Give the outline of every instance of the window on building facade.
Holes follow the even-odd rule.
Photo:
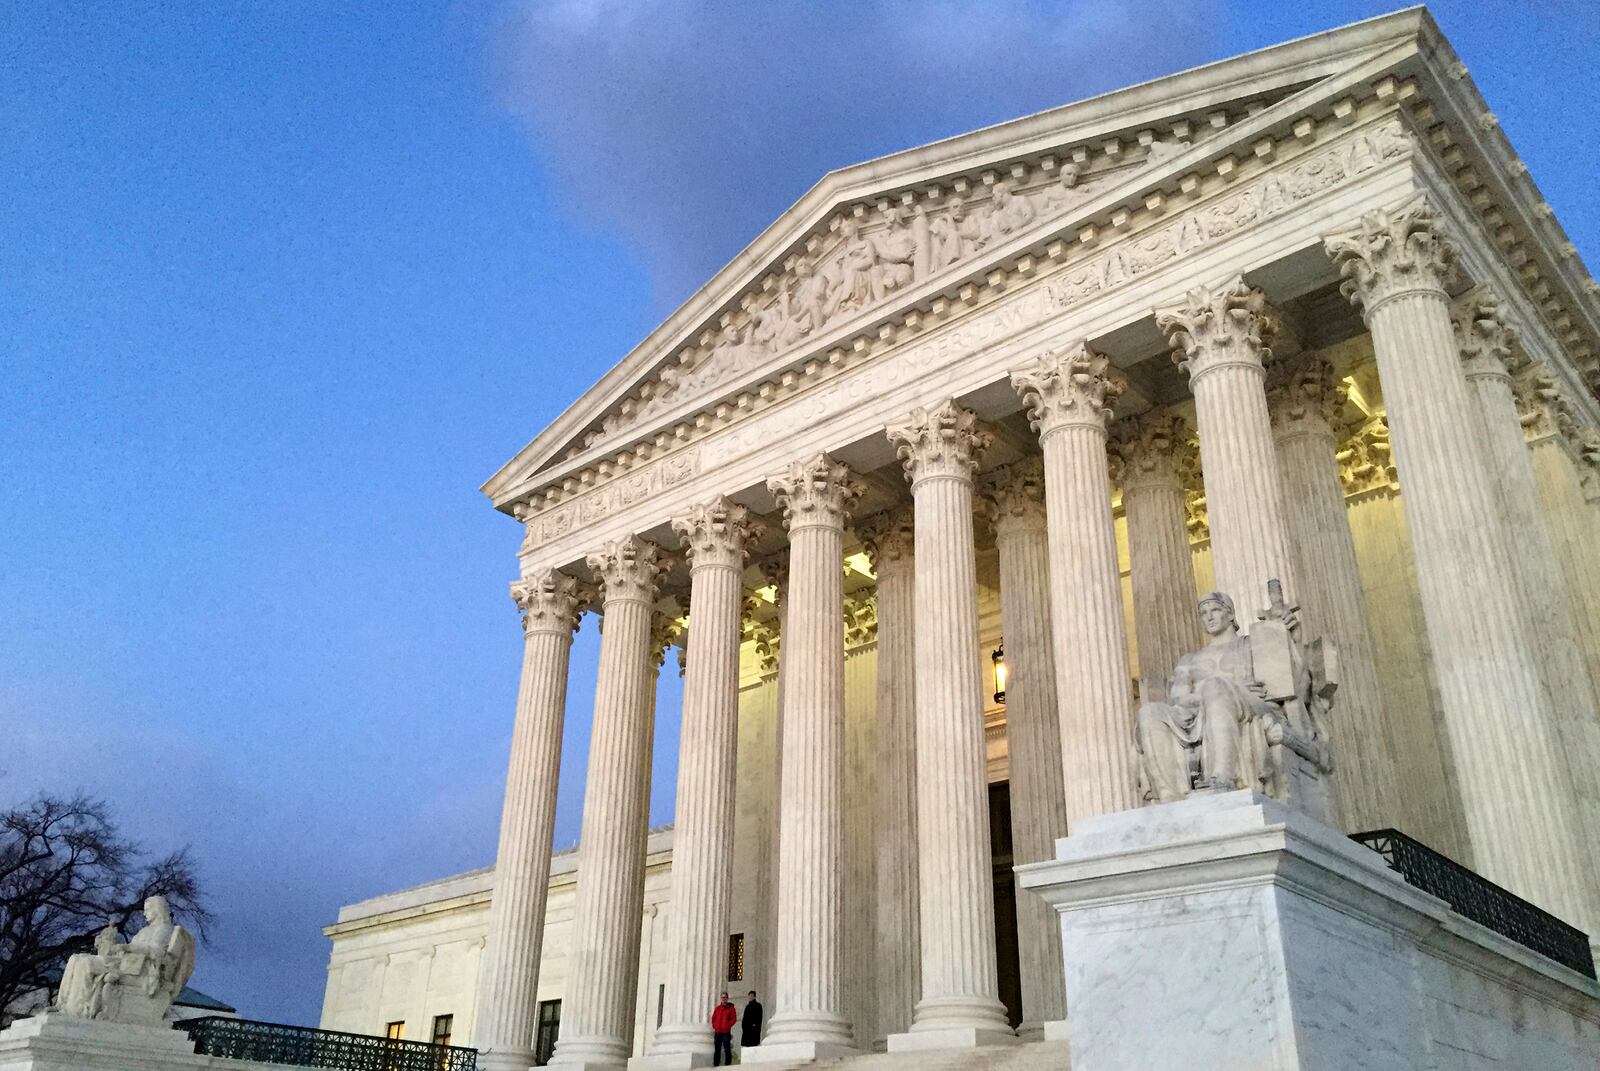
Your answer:
[[[404,1035],[405,1022],[403,1021],[394,1021],[387,1023],[385,1034],[386,1038],[394,1040],[402,1039]]]
[[[561,1013],[561,1000],[549,1000],[539,1002],[534,1051],[534,1066],[546,1066],[553,1054],[559,1034]]]
[[[453,1014],[435,1015],[433,1025],[431,1040],[432,1044],[439,1045],[450,1045],[453,1025]]]
[[[745,936],[742,932],[729,935],[727,978],[730,981],[744,981],[744,964]]]

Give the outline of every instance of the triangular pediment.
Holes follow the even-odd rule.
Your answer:
[[[1224,152],[1238,152],[1237,138],[1259,114],[1289,107],[1316,87],[1359,72],[1366,79],[1417,56],[1425,46],[1448,51],[1425,9],[1415,8],[1195,69],[830,173],[483,486],[502,510],[530,492],[641,443],[660,447],[685,434],[696,418],[807,362],[838,358],[841,347],[910,305],[959,298],[963,285],[1000,259],[1091,214]]]

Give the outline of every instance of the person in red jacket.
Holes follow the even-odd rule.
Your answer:
[[[713,1066],[732,1066],[731,1040],[733,1027],[739,1021],[736,1007],[729,999],[728,993],[724,992],[720,994],[720,1001],[711,1014],[711,1021],[714,1037],[714,1047]]]

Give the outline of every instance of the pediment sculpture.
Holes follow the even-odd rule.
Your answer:
[[[880,203],[879,209],[845,215],[838,224],[837,240],[812,254],[802,254],[777,279],[769,296],[747,306],[747,315],[728,316],[699,346],[684,350],[660,372],[653,391],[637,405],[611,415],[591,439],[646,421],[684,399],[738,378],[834,322],[848,320],[948,268],[1060,216],[1098,193],[1121,176],[1097,175],[1085,179],[1080,165],[1066,160],[1056,168],[1057,178],[1042,186],[1021,192],[1010,178],[1000,178],[970,193],[952,193],[941,203],[918,202],[914,206]],[[1190,147],[1189,141],[1151,142],[1138,169],[1160,165]]]
[[[147,924],[126,943],[122,943],[115,924],[109,924],[95,937],[95,951],[71,955],[62,977],[56,1004],[61,1012],[74,1017],[158,1027],[192,974],[195,960],[195,943],[191,933],[173,920],[169,904],[162,896],[151,896],[143,906]]]
[[[1165,700],[1143,704],[1135,728],[1142,794],[1148,802],[1170,802],[1198,794],[1250,789],[1293,804],[1322,821],[1334,822],[1331,792],[1332,757],[1324,728],[1337,684],[1337,660],[1333,644],[1322,639],[1302,644],[1297,609],[1285,604],[1279,582],[1269,582],[1270,605],[1246,637],[1239,632],[1233,599],[1221,592],[1211,592],[1199,599],[1199,612],[1209,643],[1177,660]]]

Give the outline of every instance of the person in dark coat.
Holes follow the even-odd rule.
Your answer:
[[[741,1033],[741,1048],[760,1046],[764,1013],[755,991],[750,991],[743,1013]]]
[[[711,1014],[711,1021],[714,1037],[713,1066],[732,1066],[732,1030],[738,1019],[738,1011],[729,999],[728,993],[724,992],[720,996],[720,1001]]]

